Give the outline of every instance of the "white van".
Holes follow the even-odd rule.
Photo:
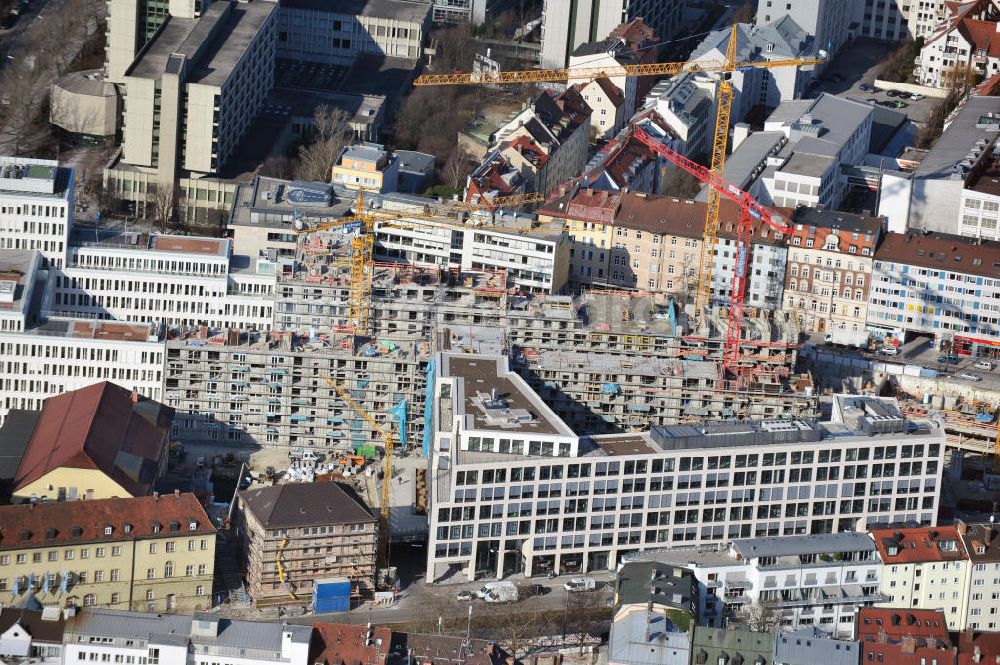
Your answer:
[[[512,584],[509,582],[493,581],[495,582],[488,582],[476,592],[476,596],[481,599],[483,599],[487,597],[491,591],[506,584]]]

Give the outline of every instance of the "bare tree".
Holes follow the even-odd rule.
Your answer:
[[[154,224],[162,231],[167,231],[172,225],[175,219],[179,190],[176,185],[169,185],[158,184],[150,186],[151,192],[147,194],[147,206],[151,209]]]
[[[755,602],[745,606],[734,615],[737,622],[745,625],[750,631],[772,633],[780,628],[782,620],[782,613],[779,607],[773,602],[764,601],[759,603]]]
[[[5,107],[8,132],[12,133],[14,140],[14,155],[19,154],[21,139],[37,113],[37,103],[42,93],[39,89],[42,79],[41,73],[34,63],[24,59],[9,66],[0,78],[0,97]]]
[[[513,663],[517,663],[529,653],[534,645],[534,640],[541,631],[541,616],[536,612],[515,609],[505,606],[490,614],[486,623],[489,634],[495,635],[497,640],[505,649],[511,657]]]
[[[753,21],[754,17],[754,9],[750,2],[746,2],[741,6],[734,10],[730,18],[730,25],[741,23],[749,23]]]
[[[470,156],[463,147],[457,146],[442,167],[442,180],[451,187],[456,190],[463,190],[465,185],[466,179],[472,170],[472,161]]]
[[[260,168],[259,173],[261,175],[281,179],[290,179],[294,177],[296,166],[293,160],[285,155],[272,155],[266,159]]]
[[[330,178],[330,169],[343,149],[350,143],[352,132],[348,114],[341,109],[333,108],[324,105],[315,109],[309,143],[300,147],[298,155],[299,163],[295,173],[299,179],[329,182]]]
[[[680,168],[675,167],[669,169],[661,184],[661,193],[683,199],[694,199],[701,189],[701,183],[695,176]]]
[[[971,87],[979,81],[980,75],[979,71],[971,65],[967,64],[957,64],[957,65],[943,69],[941,73],[941,87],[950,91],[956,91],[964,94]]]
[[[574,635],[578,641],[579,651],[582,655],[584,650],[585,642],[599,630],[599,623],[610,620],[611,608],[604,604],[600,595],[596,593],[579,592],[569,594],[567,599],[566,612],[567,618],[566,633]]]

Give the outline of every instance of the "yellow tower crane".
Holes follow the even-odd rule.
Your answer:
[[[413,82],[416,86],[478,84],[512,84],[590,80],[602,78],[661,75],[672,75],[685,71],[721,72],[716,100],[717,104],[716,124],[714,128],[710,169],[717,176],[722,178],[728,142],[728,133],[732,102],[734,94],[731,80],[733,72],[750,69],[823,64],[826,59],[786,59],[763,62],[738,61],[736,56],[738,31],[735,25],[731,29],[724,61],[656,63],[589,68],[570,68],[491,72],[459,73],[420,76]],[[715,247],[719,225],[720,193],[709,187],[703,248],[699,264],[696,304],[697,312],[709,304]]]
[[[384,444],[383,469],[383,476],[380,497],[379,515],[378,566],[385,572],[389,567],[390,512],[391,506],[390,487],[394,466],[393,458],[395,445],[396,432],[394,427],[384,428],[362,407],[357,403],[346,389],[332,380],[329,376],[324,376],[326,382],[335,389],[339,396],[379,434]]]

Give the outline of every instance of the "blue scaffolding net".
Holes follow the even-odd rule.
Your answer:
[[[433,404],[435,368],[435,359],[433,358],[427,363],[426,374],[426,387],[424,409],[424,429],[422,447],[422,453],[425,458],[429,458],[430,445],[433,434]]]
[[[407,415],[407,404],[404,398],[398,404],[390,409],[390,414],[397,419],[399,440],[401,449],[405,450],[407,446],[407,433],[406,429]]]

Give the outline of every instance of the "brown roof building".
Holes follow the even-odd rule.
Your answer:
[[[90,499],[149,495],[166,466],[167,442],[174,413],[173,409],[115,384],[105,381],[84,388],[47,398],[31,432],[22,432],[29,437],[13,483],[13,501],[25,501],[31,498],[61,500],[86,497]]]
[[[0,507],[0,593],[17,597],[31,592],[45,605],[97,606],[145,611],[208,608],[213,580],[216,529],[195,495],[176,493],[171,495],[36,503]]]
[[[386,665],[391,648],[393,635],[390,628],[381,626],[374,627],[363,625],[336,623],[314,623],[309,662],[318,665]]]
[[[997,602],[993,597],[993,592],[988,590],[996,586],[997,571],[1000,567],[1000,525],[988,523],[967,525],[959,520],[956,525],[970,561],[969,582],[968,616],[965,627],[974,630],[996,630],[1000,623],[995,614]]]
[[[374,588],[376,548],[379,536],[376,517],[350,486],[334,482],[309,483],[293,483],[243,491],[237,494],[237,530],[243,541],[243,551],[250,594],[257,604],[306,602],[310,601],[315,580],[330,577],[347,577],[352,583],[352,593]]]
[[[31,658],[26,662],[61,662],[63,650],[63,638],[65,623],[62,613],[58,608],[50,608],[44,611],[16,608],[5,608],[0,610],[0,659],[24,657]],[[3,662],[22,662],[16,660]]]

